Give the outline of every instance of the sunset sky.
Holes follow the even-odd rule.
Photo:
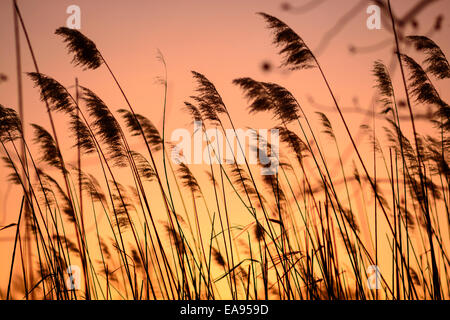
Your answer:
[[[166,139],[170,138],[171,132],[178,128],[192,129],[190,116],[182,110],[184,101],[194,94],[195,86],[190,70],[195,70],[203,74],[213,82],[222,96],[237,127],[270,128],[274,123],[267,113],[249,115],[246,101],[240,89],[231,83],[234,78],[251,77],[257,80],[278,83],[291,90],[311,117],[317,119],[313,112],[321,111],[327,114],[340,137],[341,151],[352,152],[347,146],[349,142],[337,114],[333,111],[331,98],[316,69],[291,72],[278,68],[280,59],[270,33],[258,12],[266,12],[281,19],[300,35],[313,51],[318,50],[318,58],[341,104],[348,109],[358,105],[367,112],[372,110],[372,99],[375,92],[371,69],[375,60],[383,60],[388,66],[393,59],[392,35],[384,20],[381,30],[369,30],[366,25],[368,3],[357,9],[342,29],[340,19],[361,1],[357,0],[325,1],[310,11],[303,13],[286,10],[282,1],[266,0],[232,0],[222,1],[200,0],[185,1],[111,0],[19,0],[19,4],[41,72],[56,79],[72,91],[76,76],[81,85],[94,91],[113,110],[126,107],[125,102],[105,67],[85,71],[71,64],[71,59],[61,38],[53,33],[57,28],[66,24],[68,6],[75,4],[81,8],[81,32],[94,41],[113,70],[136,111],[148,117],[161,131],[164,89],[157,79],[165,74],[163,65],[157,58],[158,49],[167,63],[168,89]],[[0,84],[0,104],[17,109],[17,82],[12,1],[2,0],[0,4],[0,72],[8,77],[7,81]],[[450,13],[450,0],[441,0],[429,6],[417,17],[418,29],[414,30],[409,23],[404,30],[406,35],[427,34],[450,56],[450,15],[445,17],[440,31],[430,33],[438,15]],[[24,91],[25,129],[27,138],[32,139],[31,122],[50,128],[44,104],[39,99],[39,93],[25,74],[23,80]],[[0,170],[0,227],[16,221],[21,198],[21,189],[4,181],[9,172],[1,163]],[[67,132],[67,122],[63,115],[56,115],[57,129],[64,151],[71,156],[67,161],[75,165],[76,153],[70,151],[73,141]],[[0,259],[10,259],[14,229],[0,234]],[[22,72],[35,72],[24,36],[21,32]],[[359,114],[350,112],[345,114],[352,131],[356,135],[361,124],[373,121]],[[395,15],[402,17],[411,7],[414,1],[392,0]],[[449,79],[436,84],[444,100],[450,98],[448,90]],[[354,54],[349,49],[376,45],[384,41],[388,45]],[[95,172],[95,155],[83,159],[86,171]],[[8,266],[0,267],[0,286],[6,282]],[[296,0],[289,4],[299,7],[310,1]],[[206,166],[194,166],[193,171],[202,174]],[[323,38],[331,34],[335,35],[323,46]],[[422,57],[409,49],[412,55],[422,62]],[[137,149],[144,150],[137,140],[133,140]],[[368,141],[360,138],[363,150]],[[262,69],[265,62],[270,66],[269,70]],[[335,163],[337,158],[330,155],[331,163]],[[396,69],[395,78],[398,84],[399,77]],[[350,168],[353,155],[347,161]],[[311,96],[317,104],[312,104]]]

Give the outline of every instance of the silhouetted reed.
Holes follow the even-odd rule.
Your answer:
[[[16,228],[8,285],[1,298],[30,298],[32,293],[44,299],[326,299],[448,299],[449,263],[448,255],[449,197],[448,133],[450,108],[432,82],[450,78],[450,66],[443,52],[434,41],[424,36],[406,37],[425,58],[422,64],[400,51],[397,31],[393,29],[410,120],[407,124],[399,117],[397,90],[388,68],[380,61],[375,62],[372,70],[378,97],[379,116],[384,118],[384,138],[366,123],[361,129],[369,140],[370,153],[362,152],[351,133],[341,108],[317,58],[300,36],[280,19],[261,12],[282,58],[281,67],[300,72],[304,69],[316,68],[326,85],[359,162],[347,167],[340,149],[344,141],[326,112],[316,112],[317,126],[295,94],[279,84],[245,77],[233,80],[247,98],[249,114],[270,113],[281,142],[278,171],[260,177],[256,172],[267,166],[260,158],[264,148],[272,145],[252,130],[258,145],[251,148],[259,154],[257,165],[251,165],[239,140],[238,150],[245,162],[221,162],[217,141],[211,141],[210,130],[225,132],[228,124],[237,138],[237,131],[224,99],[212,81],[199,72],[191,72],[196,84],[195,93],[182,107],[194,121],[201,121],[210,161],[205,180],[187,163],[172,164],[167,156],[173,145],[165,140],[167,91],[168,87],[166,63],[160,52],[159,57],[165,68],[162,134],[145,115],[136,114],[119,82],[94,42],[78,31],[63,27],[56,30],[66,44],[74,65],[93,70],[103,66],[109,71],[127,104],[127,109],[113,110],[91,90],[81,86],[81,100],[74,96],[58,81],[40,72],[34,57],[35,72],[28,73],[47,109],[52,130],[33,123],[33,150],[23,135],[23,123],[15,110],[0,105],[0,141],[3,161],[9,173],[9,182],[23,189],[22,207],[16,222],[0,227],[0,232]],[[68,122],[68,130],[80,157],[89,154],[98,161],[93,173],[80,166],[66,165],[67,154],[60,148],[52,112],[60,112]],[[430,123],[437,135],[422,134],[415,125],[415,111],[425,105],[433,106]],[[375,292],[366,286],[370,267],[380,262],[392,269],[380,274],[382,290]],[[78,291],[65,286],[68,266],[82,264],[83,284]],[[24,223],[30,228],[31,265],[27,265],[20,249]],[[139,136],[148,153],[144,154],[131,149],[129,140]],[[30,283],[25,271],[17,272],[19,263],[32,270],[34,280]],[[390,244],[381,259],[380,241]],[[93,233],[86,230],[85,219],[94,222]],[[337,171],[329,164],[333,155],[338,158]],[[23,161],[19,144],[23,144],[28,162]],[[413,126],[413,135],[405,133],[405,125]],[[225,144],[231,148],[230,135],[226,136]],[[320,140],[321,135],[327,139],[325,147]],[[24,221],[25,206],[30,213]],[[34,53],[27,36],[30,53]],[[379,231],[384,224],[387,232]]]

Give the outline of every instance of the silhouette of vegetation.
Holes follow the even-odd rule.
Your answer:
[[[389,68],[381,61],[375,61],[372,72],[379,101],[379,116],[385,120],[385,146],[380,141],[382,135],[367,125],[365,129],[374,154],[361,151],[350,131],[346,117],[322,68],[318,58],[298,34],[280,19],[266,13],[259,13],[272,33],[274,46],[279,47],[282,67],[298,73],[310,67],[320,74],[347,136],[341,136],[325,112],[318,112],[319,127],[314,127],[311,117],[293,93],[279,84],[243,77],[232,80],[248,100],[250,114],[267,113],[272,116],[282,144],[277,172],[262,177],[257,174],[264,164],[249,165],[243,146],[238,143],[237,153],[245,159],[244,164],[213,162],[213,157],[220,159],[220,149],[210,135],[211,130],[225,134],[225,126],[230,125],[236,138],[238,133],[220,91],[206,75],[192,71],[197,90],[182,107],[194,121],[202,121],[202,132],[208,141],[210,164],[207,170],[208,179],[201,179],[187,163],[171,163],[166,154],[172,147],[148,118],[135,112],[115,74],[94,42],[78,31],[62,27],[56,30],[66,44],[74,65],[87,69],[106,68],[129,108],[113,110],[90,89],[81,87],[80,99],[71,95],[64,85],[40,72],[35,59],[35,70],[27,74],[38,88],[52,125],[51,130],[32,123],[34,139],[30,141],[24,137],[22,120],[15,110],[0,104],[0,143],[10,182],[23,188],[22,206],[15,222],[0,227],[0,232],[16,228],[8,284],[0,284],[0,298],[7,299],[254,299],[448,299],[450,295],[449,225],[449,153],[450,107],[441,97],[433,82],[450,78],[449,62],[439,46],[427,36],[406,37],[425,58],[422,64],[402,52],[389,1],[386,8],[391,17],[403,87],[399,88],[392,81]],[[81,155],[89,154],[97,158],[96,173],[88,173],[80,166],[67,165],[66,154],[60,147],[51,115],[60,112],[69,122],[67,129]],[[392,269],[378,274],[382,290],[371,290],[366,283],[374,278],[370,271],[382,258],[391,263]],[[67,267],[81,264],[82,286],[76,291],[66,285]],[[433,107],[429,122],[431,130],[420,132],[415,125],[416,113],[425,105]],[[350,141],[355,161],[352,168],[344,165],[341,145],[346,138]],[[21,247],[24,241],[23,224],[29,225],[30,264],[26,264]],[[399,116],[399,91],[406,96],[409,119]],[[339,174],[333,171],[326,159],[330,152],[339,157]],[[385,172],[372,172],[369,166],[372,160],[381,159]],[[138,139],[147,152],[141,153],[131,149],[131,139]],[[85,217],[95,222],[93,232],[86,230]],[[16,4],[16,11],[25,34],[26,28]],[[320,138],[327,139],[326,151],[321,145]],[[404,129],[408,124],[414,128],[412,134]],[[21,154],[20,145],[24,147],[27,163]],[[320,4],[311,4],[302,9],[309,10]],[[19,273],[18,263],[28,267]],[[385,239],[390,247],[380,248]],[[34,50],[28,38],[28,50]]]

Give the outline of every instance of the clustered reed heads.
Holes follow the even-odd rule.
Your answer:
[[[67,91],[61,84],[52,78],[46,75],[39,73],[35,72],[31,72],[27,74],[34,83],[35,83],[35,87],[39,87],[41,94],[41,101],[46,101],[49,103],[49,107],[51,111],[59,111],[67,113],[71,112],[76,108],[71,100]]]
[[[449,278],[445,224],[445,213],[441,208],[448,208],[448,149],[449,108],[434,85],[430,74],[438,80],[450,78],[449,65],[443,52],[431,39],[421,36],[406,37],[426,57],[422,65],[403,53],[401,59],[408,72],[407,97],[412,96],[416,105],[430,104],[437,109],[431,119],[441,130],[440,137],[418,136],[414,145],[401,129],[396,102],[396,91],[387,67],[380,61],[376,61],[372,71],[387,123],[385,127],[390,159],[386,158],[377,136],[370,136],[374,146],[374,159],[381,156],[386,167],[387,185],[372,178],[366,170],[362,175],[355,164],[353,174],[348,174],[339,150],[341,138],[326,113],[317,112],[320,129],[336,146],[343,181],[339,181],[327,158],[329,148],[323,149],[319,143],[317,131],[293,93],[279,84],[242,77],[233,81],[243,92],[248,101],[249,114],[268,112],[273,116],[281,141],[287,148],[281,148],[279,171],[270,175],[256,176],[249,165],[216,163],[208,168],[209,183],[199,178],[187,164],[179,163],[174,169],[169,162],[171,177],[163,154],[164,177],[159,173],[157,151],[165,151],[166,143],[150,119],[135,113],[112,71],[108,68],[130,108],[117,110],[124,126],[102,99],[89,89],[81,87],[81,99],[77,102],[62,84],[42,73],[28,72],[49,112],[60,112],[69,118],[69,131],[81,156],[96,153],[100,159],[95,174],[86,172],[81,166],[65,165],[54,131],[50,133],[43,127],[33,123],[34,143],[41,153],[37,162],[22,135],[22,124],[15,110],[0,105],[0,143],[12,182],[22,186],[31,219],[25,222],[32,227],[36,254],[32,256],[33,262],[39,259],[34,290],[48,299],[162,299],[214,299],[218,298],[247,299],[375,299],[379,298],[406,299],[439,298]],[[226,118],[234,126],[223,99],[215,85],[203,74],[193,71],[196,89],[191,102],[184,102],[184,108],[206,133],[208,126],[225,131],[222,118]],[[266,13],[260,13],[273,33],[275,44],[281,48],[282,66],[293,71],[320,65],[301,37],[282,21]],[[377,293],[366,289],[367,267],[380,261],[378,250],[381,234],[377,227],[373,230],[371,203],[386,213],[384,223],[392,228],[384,234],[392,254],[388,259],[392,264],[392,279],[382,273],[382,290]],[[106,63],[94,43],[79,31],[63,27],[55,32],[62,37],[73,57],[73,63],[88,69],[95,69]],[[65,289],[65,269],[80,261],[83,267],[84,287],[77,291]],[[16,286],[13,281],[18,275],[11,273],[7,297],[29,291],[24,280]],[[147,147],[148,155],[130,149],[128,137],[142,136]],[[18,140],[24,143],[31,165],[25,169],[16,147]],[[87,233],[81,221],[83,216],[94,221],[95,233]],[[271,146],[263,137],[252,131],[259,145]],[[76,240],[70,236],[67,221],[75,227]],[[439,273],[428,265],[439,257]],[[118,173],[127,172],[128,181],[120,181]],[[363,134],[372,135],[370,126],[364,126]],[[422,233],[431,236],[431,245],[425,241]],[[58,175],[42,167],[57,168]],[[61,177],[65,179],[65,190],[60,184]],[[162,214],[167,213],[167,221],[161,221]]]

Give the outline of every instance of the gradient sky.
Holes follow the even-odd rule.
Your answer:
[[[260,80],[280,83],[293,92],[311,115],[318,109],[307,100],[312,95],[317,103],[331,106],[331,100],[317,72],[313,70],[289,73],[276,69],[266,73],[261,67],[264,60],[276,67],[280,60],[276,49],[271,43],[271,37],[262,19],[254,13],[261,11],[274,15],[287,23],[314,49],[318,47],[323,36],[335,27],[340,17],[350,10],[359,0],[330,0],[303,15],[282,10],[281,1],[272,0],[224,1],[201,0],[181,1],[57,0],[19,0],[19,5],[31,39],[41,71],[69,87],[77,76],[80,84],[93,90],[114,110],[125,107],[125,103],[104,66],[94,71],[84,71],[71,65],[71,58],[60,38],[54,34],[55,29],[64,25],[68,16],[65,9],[74,3],[81,7],[81,31],[95,42],[117,76],[136,111],[147,116],[161,129],[163,89],[155,80],[163,74],[163,67],[156,57],[158,48],[162,53],[168,66],[168,95],[167,132],[182,127],[190,128],[191,119],[181,109],[185,100],[194,93],[195,86],[190,73],[191,69],[203,73],[216,85],[238,127],[268,128],[272,123],[267,114],[248,116],[247,105],[240,89],[231,84],[232,79],[247,76]],[[354,55],[349,52],[350,45],[369,46],[392,37],[383,25],[381,30],[369,30],[366,26],[367,15],[364,8],[358,11],[348,23],[318,56],[335,92],[344,106],[353,106],[356,97],[363,109],[371,110],[374,80],[370,71],[375,60],[380,59],[389,64],[393,47],[387,46],[379,50]],[[0,72],[8,75],[8,81],[0,85],[0,104],[16,108],[17,104],[13,18],[11,1],[1,0],[0,5]],[[3,182],[7,173],[0,165],[0,226],[17,220],[17,206],[20,200],[20,189]],[[49,126],[44,104],[38,100],[39,94],[28,79],[24,76],[24,104],[26,121]],[[425,34],[430,30],[437,14],[450,12],[450,0],[442,0],[430,6],[418,16],[419,30],[415,32],[408,26],[406,34]],[[441,31],[431,36],[446,53],[450,53],[450,17],[446,17]],[[35,71],[22,34],[21,34],[23,72]],[[413,1],[392,0],[394,11],[400,16],[409,9]],[[0,257],[11,252],[7,241],[13,233],[4,232],[0,238]],[[355,134],[364,118],[354,114],[348,114],[348,119]],[[56,116],[58,133],[64,137],[66,125],[63,116]],[[339,133],[342,129],[336,114],[330,111],[329,116]],[[70,149],[71,141],[61,137],[65,150]],[[444,100],[450,97],[449,92],[440,90]],[[437,88],[448,88],[448,82],[441,82]],[[309,1],[297,0],[291,5],[301,5]]]

